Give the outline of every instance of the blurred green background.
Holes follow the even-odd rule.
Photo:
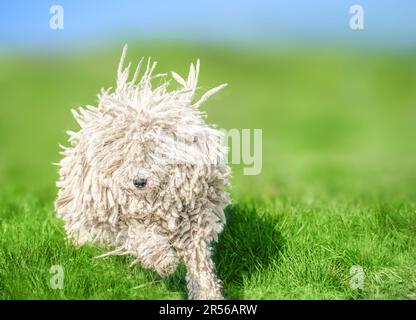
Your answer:
[[[242,165],[233,165],[232,191],[233,205],[227,209],[228,224],[215,250],[218,273],[224,284],[225,296],[232,298],[278,299],[282,298],[337,299],[383,298],[416,299],[415,253],[416,237],[415,197],[416,193],[416,107],[416,51],[395,45],[360,49],[353,45],[341,48],[330,44],[301,46],[237,45],[226,40],[210,41],[189,41],[174,39],[125,39],[130,44],[127,60],[135,62],[143,56],[159,61],[157,72],[173,71],[185,76],[191,62],[201,58],[200,93],[225,81],[229,86],[202,106],[208,115],[208,122],[225,129],[260,128],[263,132],[262,172],[255,176],[243,176]],[[57,168],[51,164],[60,160],[58,144],[66,142],[65,130],[76,130],[77,126],[70,113],[71,108],[96,103],[98,90],[115,86],[115,76],[122,45],[121,39],[83,48],[82,41],[76,49],[60,45],[57,54],[50,43],[42,49],[6,50],[0,56],[0,154],[0,299],[47,298],[96,298],[115,299],[186,298],[183,267],[172,277],[164,280],[141,268],[128,269],[129,258],[112,258],[101,261],[92,259],[103,250],[92,246],[77,248],[65,242],[62,224],[54,216],[53,203],[56,193]],[[49,267],[55,263],[65,267],[65,290],[51,290],[49,286]],[[364,287],[357,290],[350,285],[353,275],[350,268],[355,265],[362,266],[365,273]],[[3,32],[3,44],[8,41]],[[30,41],[36,44],[35,34]]]
[[[223,82],[230,83],[228,87],[204,106],[209,122],[225,129],[259,128],[263,130],[263,170],[259,176],[242,176],[242,165],[234,169],[236,195],[243,191],[255,195],[276,195],[284,188],[335,195],[345,192],[361,193],[383,191],[390,193],[401,191],[411,194],[416,151],[414,123],[416,90],[412,90],[416,79],[416,58],[410,54],[343,53],[335,51],[310,51],[304,53],[274,50],[261,53],[256,51],[242,52],[232,48],[200,47],[187,44],[136,44],[132,43],[127,58],[134,61],[143,56],[150,56],[158,62],[158,70],[162,72],[174,70],[185,75],[190,63],[200,57],[202,66],[200,82],[200,92]],[[66,142],[65,130],[78,128],[69,111],[73,107],[97,104],[96,95],[102,87],[107,88],[115,85],[115,74],[121,50],[117,48],[74,56],[24,57],[3,57],[0,62],[2,95],[1,122],[1,176],[3,181],[13,180],[13,186],[33,191],[43,188],[50,190],[50,186],[56,178],[55,169],[51,164],[59,160],[58,143]],[[3,188],[12,186],[3,183]]]

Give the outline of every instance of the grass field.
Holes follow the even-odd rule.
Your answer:
[[[224,49],[167,44],[132,47],[127,55],[130,60],[149,55],[159,61],[158,72],[174,70],[184,75],[190,62],[200,57],[202,65],[200,85],[205,89],[226,81],[230,86],[207,103],[208,121],[222,128],[261,128],[263,132],[263,169],[259,176],[243,176],[242,165],[233,165],[233,205],[227,208],[228,225],[215,248],[215,259],[226,297],[238,299],[416,299],[416,57],[411,54],[365,53],[342,53],[334,50],[286,51],[271,50],[266,53],[250,50]],[[77,248],[65,242],[62,223],[54,217],[53,202],[55,195],[56,168],[51,164],[59,159],[58,144],[66,141],[65,130],[77,129],[69,111],[73,107],[95,103],[99,88],[114,86],[116,68],[121,47],[82,55],[0,57],[1,108],[0,118],[0,299],[186,299],[183,266],[171,278],[161,279],[151,271],[128,267],[131,257],[113,257],[101,260],[93,259],[105,249],[92,246]],[[64,290],[52,290],[49,285],[51,265],[62,265],[65,273]],[[363,289],[355,290],[350,285],[352,266],[362,266],[365,276]]]

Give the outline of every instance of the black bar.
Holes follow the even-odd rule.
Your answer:
[[[112,315],[118,319],[123,319],[123,316],[129,314],[129,319],[210,319],[214,318],[229,319],[263,319],[268,318],[285,319],[303,316],[311,317],[316,316],[320,318],[328,317],[335,320],[338,316],[359,318],[364,312],[370,312],[372,317],[393,315],[397,319],[400,315],[413,314],[416,309],[416,300],[399,300],[395,301],[377,300],[338,300],[334,301],[290,300],[247,300],[241,301],[227,300],[215,301],[151,300],[141,301],[79,300],[54,300],[50,301],[42,300],[36,301],[32,300],[14,301],[8,301],[0,301],[0,307],[3,314],[18,315],[22,312],[26,313],[44,315],[52,315],[56,318],[62,315],[76,318],[89,314],[94,317]]]

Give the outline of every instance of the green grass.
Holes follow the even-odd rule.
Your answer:
[[[185,72],[189,63],[199,57],[202,62],[200,85],[205,89],[226,81],[230,86],[207,103],[208,121],[222,128],[261,128],[263,132],[263,169],[259,176],[243,176],[242,165],[233,165],[233,203],[226,211],[228,223],[215,248],[215,261],[227,298],[244,299],[416,299],[416,134],[415,130],[416,112],[416,57],[404,54],[370,53],[342,53],[337,51],[313,50],[304,53],[272,50],[262,53],[256,51],[173,45],[135,46],[129,51],[129,60],[150,55],[159,61],[158,70]],[[170,277],[162,280],[152,271],[129,267],[130,257],[93,258],[105,249],[93,246],[75,247],[65,242],[62,223],[54,217],[53,202],[55,195],[56,168],[50,164],[59,160],[58,143],[65,143],[65,130],[77,128],[68,109],[79,105],[94,104],[99,88],[113,85],[120,48],[86,55],[38,57],[0,57],[0,82],[2,100],[0,117],[0,299],[186,299],[183,265]],[[62,265],[65,273],[64,290],[52,290],[49,285],[51,265]],[[360,265],[365,271],[364,289],[356,291],[350,287],[350,267]]]

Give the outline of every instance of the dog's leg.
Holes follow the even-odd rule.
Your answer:
[[[162,277],[167,276],[173,273],[176,269],[179,263],[179,259],[174,251],[168,242],[167,238],[161,236],[153,235],[153,237],[149,239],[149,237],[146,242],[140,244],[136,247],[136,251],[138,259],[141,263],[144,268],[148,268],[153,269]]]
[[[141,225],[130,226],[130,235],[126,240],[122,240],[121,242],[126,250],[133,253],[138,258],[133,261],[132,265],[139,263],[145,268],[154,269],[160,276],[167,276],[173,273],[176,269],[179,262],[179,258],[169,242],[168,238],[158,233],[156,227],[150,227],[146,228]]]
[[[214,272],[214,265],[212,261],[210,246],[206,241],[201,239],[200,241],[194,242],[184,255],[184,260],[187,270],[186,278],[189,297],[191,299],[223,299],[221,292],[221,288],[220,283]]]

